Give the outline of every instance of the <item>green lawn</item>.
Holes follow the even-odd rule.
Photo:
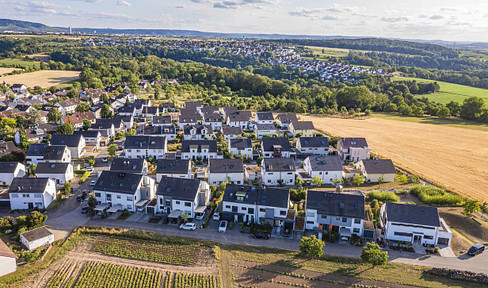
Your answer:
[[[439,81],[430,80],[426,79],[405,77],[393,77],[392,80],[394,81],[409,80],[415,80],[420,83],[437,82],[440,86],[440,92],[438,93],[419,95],[416,97],[426,97],[431,101],[446,104],[452,101],[463,103],[464,99],[468,98],[472,96],[477,96],[482,98],[488,103],[488,90],[486,89],[477,88],[464,85],[455,84]]]
[[[40,66],[40,62],[38,61],[28,61],[20,59],[1,59],[0,62],[0,66],[4,66],[2,65],[9,66],[14,66],[18,67],[19,66],[23,68],[30,67],[34,67],[39,68]]]

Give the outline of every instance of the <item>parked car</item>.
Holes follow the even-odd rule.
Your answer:
[[[78,195],[76,198],[77,201],[79,202],[83,202],[84,201],[84,197],[82,195]]]
[[[474,256],[483,253],[484,249],[485,251],[485,246],[482,244],[475,244],[468,250],[467,254],[471,256]]]
[[[220,222],[218,231],[221,232],[226,232],[227,227],[228,223],[226,220],[224,220]]]
[[[95,186],[95,185],[97,181],[95,180],[94,180],[90,182],[90,186]]]
[[[104,163],[108,163],[108,157],[104,157],[103,159],[102,157],[102,162]]]
[[[180,225],[180,227],[179,228],[183,230],[192,230],[192,231],[196,230],[196,224],[194,223],[187,223]]]
[[[205,215],[204,213],[198,213],[195,217],[195,219],[199,221],[203,220],[203,219]]]
[[[271,237],[270,236],[268,233],[262,232],[257,232],[253,234],[252,237],[256,239],[262,239],[267,240]]]
[[[86,205],[81,208],[81,212],[82,214],[86,214],[88,211],[90,207],[87,205]]]
[[[219,221],[220,219],[220,213],[219,212],[215,212],[213,215],[213,218],[212,219],[216,221]]]
[[[81,194],[82,195],[88,195],[89,194],[89,190],[83,190]]]
[[[93,166],[88,166],[84,168],[86,169],[85,170],[89,172],[93,172],[94,170]]]

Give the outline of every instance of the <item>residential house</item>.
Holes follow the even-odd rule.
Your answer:
[[[229,116],[230,115],[238,113],[240,111],[234,106],[226,106],[222,108],[222,112],[224,119],[226,119],[227,120]]]
[[[15,177],[24,177],[26,174],[26,168],[24,164],[16,162],[0,162],[0,184],[5,185],[10,185]]]
[[[312,121],[295,121],[290,124],[289,127],[290,132],[294,135],[300,135],[306,137],[313,137],[314,133],[316,133],[316,131],[314,125]]]
[[[80,103],[80,99],[78,98],[71,98],[66,100],[58,102],[54,106],[58,108],[59,112],[61,112],[62,116],[65,116],[74,113],[78,104]]]
[[[152,125],[155,126],[173,126],[172,118],[171,115],[164,115],[162,116],[157,116],[153,117],[152,121]]]
[[[273,113],[269,112],[257,112],[255,118],[256,123],[259,124],[273,124],[274,120],[274,118]]]
[[[189,179],[193,178],[192,172],[191,161],[182,159],[161,159],[157,161],[156,174],[156,179],[158,184],[162,177],[184,178]]]
[[[395,167],[391,159],[365,159],[358,162],[356,166],[361,172],[361,174],[364,178],[365,182],[369,183],[388,182],[394,182],[396,171]]]
[[[123,116],[131,116],[133,117],[137,115],[136,112],[137,110],[135,105],[126,105],[128,106],[120,107],[118,110],[118,115]]]
[[[148,173],[148,164],[146,160],[144,159],[121,158],[120,158],[119,156],[119,158],[115,158],[113,159],[111,164],[110,171],[115,172],[129,173],[134,174],[147,175]]]
[[[235,127],[225,126],[221,128],[221,133],[224,137],[225,141],[229,142],[232,139],[236,139],[240,136],[242,136],[242,129],[239,127]]]
[[[211,126],[214,131],[217,131],[221,129],[222,127],[223,116],[219,113],[207,113],[209,114],[204,114],[203,117],[202,124]],[[208,106],[204,106],[204,108],[206,107]]]
[[[229,152],[232,152],[234,156],[239,155],[246,155],[244,156],[251,158],[249,159],[253,159],[253,153],[252,140],[248,138],[240,138],[236,139],[232,139],[228,142],[229,148],[228,146]]]
[[[340,138],[337,144],[337,148],[338,154],[344,162],[359,162],[360,160],[369,159],[370,157],[370,149],[367,142],[365,138]]]
[[[341,181],[343,176],[343,171],[342,162],[339,156],[335,155],[326,155],[324,156],[320,155],[318,156],[310,156],[305,159],[303,163],[303,168],[307,173],[310,179],[317,177],[321,179],[324,184],[336,184]],[[334,183],[335,180],[337,183]]]
[[[209,125],[188,125],[184,127],[184,140],[208,140],[212,139],[213,134],[213,130],[211,126]]]
[[[72,115],[62,116],[60,122],[61,120],[61,124],[70,123],[76,128],[74,129],[79,129],[83,128],[84,124],[83,122],[85,119],[90,121],[91,125],[95,123],[97,119],[93,112],[89,111],[88,112],[84,112],[76,113]]]
[[[199,113],[201,113],[201,110],[203,106],[201,101],[187,101],[186,103],[185,101],[184,108],[187,109],[191,109],[195,110]]]
[[[86,150],[92,151],[100,149],[101,144],[103,138],[99,130],[89,130],[87,131],[77,131],[73,134],[79,134],[83,136],[86,144],[85,149]]]
[[[227,119],[226,120],[228,125],[232,127],[241,127],[241,129],[249,129],[250,125],[250,123],[252,120],[252,115],[251,111],[239,111],[236,113],[228,115]]]
[[[256,223],[269,223],[276,234],[286,230],[291,231],[294,227],[295,214],[293,210],[288,209],[290,201],[289,190],[276,188],[266,188],[251,186],[246,186],[231,184],[227,184],[221,204],[222,207],[221,218],[233,222]]]
[[[43,178],[51,178],[55,180],[57,186],[64,186],[65,183],[70,182],[74,178],[74,174],[73,167],[70,163],[52,163],[44,162],[38,164],[36,170],[36,176]]]
[[[284,130],[288,130],[290,129],[289,127],[292,122],[298,122],[298,118],[297,118],[296,114],[292,113],[281,113],[283,114],[278,114],[278,116],[276,118],[276,122],[279,127]]]
[[[102,171],[93,189],[94,195],[100,204],[108,204],[114,207],[114,211],[126,209],[129,211],[144,211],[145,206],[155,197],[155,181],[150,177],[138,174],[110,171]]]
[[[401,204],[387,202],[381,207],[380,216],[381,226],[383,230],[385,239],[392,241],[411,242],[414,246],[418,246],[422,249],[421,244],[450,246],[452,236],[452,232],[443,219],[439,217],[438,208],[429,206]]]
[[[160,180],[157,192],[157,206],[156,211],[159,213],[167,213],[171,221],[179,220],[184,212],[189,218],[193,218],[198,214],[203,214],[210,201],[210,189],[209,184],[204,181],[194,179],[163,177]]]
[[[167,141],[166,137],[144,136],[127,136],[124,145],[126,156],[128,158],[147,158],[152,157],[155,159],[163,159],[167,151]]]
[[[14,93],[25,94],[27,91],[27,86],[23,84],[13,84],[11,87],[11,89]]]
[[[193,113],[182,112],[179,116],[178,122],[178,126],[181,131],[183,131],[185,126],[191,125],[190,126],[198,125],[202,119],[202,117],[201,115],[196,113],[197,112]]]
[[[285,136],[284,138],[276,137],[266,137],[261,140],[261,153],[264,158],[288,158],[292,156],[292,152],[288,137],[287,139]]]
[[[209,159],[209,168],[208,183],[212,185],[217,185],[217,186],[223,182],[229,181],[229,183],[236,184],[244,184],[244,165],[242,159]]]
[[[66,145],[50,145],[42,143],[43,144],[32,144],[30,145],[26,154],[26,162],[30,164],[36,164],[45,162],[56,163],[71,163],[71,153]]]
[[[261,124],[257,123],[259,124],[254,125],[254,132],[257,136],[258,139],[262,139],[265,136],[274,136],[278,131],[274,125],[275,124]]]
[[[160,103],[160,113],[165,113],[172,112],[176,110],[176,107],[174,103],[170,102],[162,102],[164,103]]]
[[[16,261],[18,257],[16,255],[0,238],[0,277],[4,275],[6,275],[13,272],[17,270],[17,266]]]
[[[329,148],[328,137],[300,137],[296,143],[296,147],[300,153],[304,154],[319,155],[328,155],[329,153]]]
[[[12,210],[31,210],[35,208],[42,209],[46,209],[56,197],[56,184],[54,180],[49,178],[22,178],[18,177],[14,178],[9,189],[10,205]]]
[[[157,106],[148,106],[144,105],[142,108],[141,115],[142,117],[147,118],[152,118],[159,115],[159,107]]]
[[[295,185],[295,174],[296,170],[295,166],[295,162],[293,158],[264,158],[261,164],[261,173],[262,181],[263,185],[273,186],[280,185]]]
[[[99,131],[102,136],[102,139],[101,144],[105,146],[106,145],[107,145],[109,141],[115,137],[115,133],[116,133],[114,124],[112,120],[113,119],[105,119],[101,118],[96,120],[96,123],[91,126],[91,130],[98,131]]]
[[[181,159],[188,159],[195,160],[202,159],[200,160],[215,159],[222,159],[223,157],[222,153],[217,152],[217,140],[182,140]]]
[[[133,129],[134,125],[134,116],[129,116],[119,115],[115,115],[117,116],[113,117],[114,121],[114,127],[116,131],[122,131],[124,132],[129,129]],[[124,127],[115,128],[117,127],[117,123],[119,123],[122,122],[123,126]]]
[[[219,107],[217,106],[202,106],[200,110],[200,114],[203,116],[207,114],[220,114]]]
[[[32,128],[29,128],[25,129],[26,134],[28,139],[29,139],[29,142],[42,142],[48,135],[52,135],[56,133],[58,126],[58,124],[52,123],[46,123],[44,124],[40,124],[36,125]],[[14,140],[17,145],[21,144],[20,143],[20,131],[18,130],[14,136]]]
[[[114,127],[114,129],[115,133],[116,133],[120,132],[125,133],[127,129],[125,125],[124,121],[122,117],[125,117],[123,116],[116,116],[110,119]],[[131,126],[130,128],[132,128]]]
[[[323,232],[328,233],[332,231],[341,237],[349,237],[353,234],[358,236],[362,236],[364,231],[365,205],[365,196],[359,192],[344,192],[340,193],[308,190],[306,201],[306,230],[319,230],[319,237],[321,237]]]
[[[175,126],[144,126],[142,135],[147,136],[162,137],[166,137],[168,141],[171,141],[177,138],[177,135]]]
[[[59,135],[53,135],[50,141],[51,146],[52,145],[66,145],[70,151],[71,153],[71,157],[74,158],[81,158],[84,154],[85,153],[84,149],[86,145],[85,139],[81,134],[71,135],[61,135],[57,134]]]
[[[2,157],[10,154],[13,152],[19,151],[19,150],[12,141],[5,141],[7,142],[0,143],[0,157]]]
[[[20,235],[20,242],[29,250],[33,250],[43,246],[49,245],[54,242],[54,234],[50,231],[44,226],[25,232]]]

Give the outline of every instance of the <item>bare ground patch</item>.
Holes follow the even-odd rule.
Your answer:
[[[1,78],[1,81],[6,83],[10,85],[15,84],[23,84],[29,87],[39,86],[45,88],[58,85],[79,79],[80,72],[76,71],[47,70],[43,70],[34,72],[15,75],[11,75],[7,76]]]

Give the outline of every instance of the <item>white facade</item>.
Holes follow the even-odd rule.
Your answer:
[[[259,130],[256,125],[254,131],[256,134],[258,139],[262,139],[263,137],[267,135],[271,136],[276,134],[277,132],[277,130],[276,129],[264,130]]]
[[[46,189],[44,191],[40,191],[36,193],[19,192],[11,193],[9,191],[10,197],[11,210],[25,210],[37,208],[44,209],[48,207],[56,197],[56,184],[53,179],[49,179]]]
[[[243,222],[250,222],[259,223],[266,218],[266,211],[273,210],[273,218],[279,218],[286,219],[288,210],[288,208],[276,207],[254,204],[250,204],[235,202],[222,201],[222,212],[243,214]],[[283,223],[279,223],[278,226],[282,226]],[[238,222],[237,219],[234,219],[235,222]]]
[[[229,147],[229,152],[232,152],[234,156],[237,155],[246,155],[244,156],[251,158],[249,159],[253,159],[253,152],[251,147],[243,149],[232,148],[230,145],[230,141],[228,145]]]
[[[302,147],[301,142],[302,141],[297,141],[296,146],[296,147],[300,152],[304,154],[323,155],[328,155],[329,153],[329,147]]]
[[[319,214],[316,210],[306,208],[306,230],[318,230],[320,224],[322,229],[326,231],[328,230],[324,227],[336,226],[340,229],[347,229],[352,233],[362,237],[364,230],[364,219],[347,217],[332,215],[327,215]]]
[[[157,195],[157,209],[156,207],[158,213],[170,213],[173,211],[180,211],[187,214],[189,218],[194,218],[197,209],[202,210],[209,204],[210,200],[210,188],[208,183],[204,181],[200,181],[200,185],[194,199],[190,201],[186,199],[184,200],[176,197],[172,197],[164,195]]]
[[[174,178],[178,178],[191,179],[193,178],[193,176],[191,172],[191,167],[188,171],[188,173],[157,173],[156,176],[156,182],[157,180],[158,184],[163,176]]]
[[[155,185],[155,180],[147,176],[143,176],[142,181],[138,184],[134,193],[132,194],[125,193],[96,190],[93,191],[96,199],[103,204],[112,204],[112,206],[121,205],[122,209],[126,209],[132,212],[136,211],[136,205],[139,201],[144,200],[150,200],[154,198],[156,190]],[[147,199],[143,198],[143,193],[147,193]],[[143,188],[145,191],[143,192]]]
[[[163,159],[165,156],[167,152],[167,139],[168,138],[164,137],[164,143],[163,147],[160,147],[156,149],[146,149],[141,147],[135,148],[126,149],[125,151],[127,159],[128,158],[133,158],[131,159],[140,158],[147,158],[152,157],[155,159]]]
[[[227,180],[232,184],[243,184],[244,182],[244,172],[240,173],[210,173],[209,171],[208,180],[209,184],[218,186],[221,183],[226,181]]]
[[[0,277],[7,274],[11,273],[17,270],[16,259],[17,258],[12,257],[0,256]]]
[[[333,180],[335,179],[342,180],[343,174],[343,170],[329,171],[327,171],[313,170],[310,161],[310,157],[308,157],[304,160],[303,165],[303,167],[306,172],[310,175],[310,178],[318,177],[322,180],[323,184],[334,184]]]
[[[222,122],[220,121],[205,121],[205,119],[203,119],[202,123],[203,125],[207,125],[211,126],[214,131],[217,131],[221,129],[222,127]]]
[[[65,173],[54,174],[50,174],[36,173],[37,178],[38,177],[48,177],[54,179],[56,182],[57,186],[64,186],[65,183],[70,182],[74,179],[74,175],[73,166],[70,164],[68,164],[67,168]]]
[[[368,173],[366,170],[362,161],[359,161],[356,166],[361,172],[361,173],[365,180],[365,182],[378,183],[379,183],[379,178],[383,176],[383,183],[394,182],[395,174],[396,173],[385,173],[381,174],[375,173]]]
[[[10,185],[15,177],[24,177],[26,174],[26,169],[25,165],[21,164],[22,163],[17,163],[16,167],[13,173],[0,173],[0,184],[6,185]]]
[[[37,239],[32,241],[29,241],[22,235],[29,232],[26,232],[20,235],[20,242],[29,250],[33,250],[43,246],[49,245],[53,243],[54,241],[54,234],[51,233],[51,234],[45,237]],[[46,229],[45,227],[41,227],[36,229],[42,229],[40,228]]]

